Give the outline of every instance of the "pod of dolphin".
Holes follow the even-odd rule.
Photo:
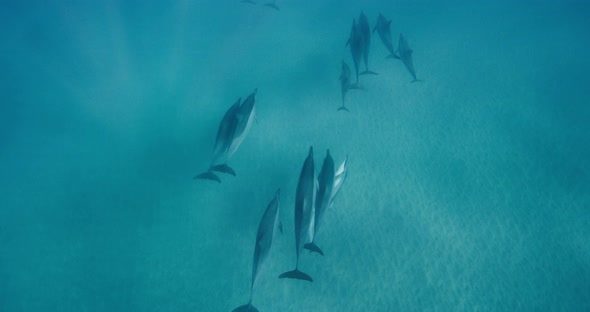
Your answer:
[[[361,10],[358,20],[353,19],[349,38],[345,46],[350,48],[351,55],[355,69],[356,82],[351,82],[351,70],[347,63],[343,60],[340,78],[341,86],[342,104],[337,110],[349,111],[345,105],[345,96],[349,90],[358,89],[363,89],[359,84],[359,75],[378,75],[378,73],[369,69],[368,64],[371,40],[371,34],[377,32],[382,42],[390,54],[385,58],[400,59],[413,78],[412,82],[418,82],[422,81],[417,78],[413,63],[412,50],[403,34],[400,34],[399,38],[397,51],[394,50],[391,32],[391,21],[380,13],[376,23],[371,33],[368,20],[365,14]],[[365,70],[359,73],[361,61],[364,63]]]
[[[302,249],[306,249],[311,252],[315,252],[323,256],[323,252],[316,244],[317,233],[322,220],[327,209],[333,206],[334,200],[345,180],[347,175],[347,156],[336,171],[334,166],[334,162],[328,149],[318,176],[315,169],[313,147],[310,147],[299,176],[296,192],[294,215],[295,231],[295,249],[296,255],[295,268],[279,275],[280,278],[298,279],[313,282],[312,277],[299,269],[299,259]],[[248,303],[233,310],[235,312],[250,312],[259,311],[252,305],[252,297],[260,269],[268,257],[272,244],[277,232],[282,232],[282,224],[279,219],[279,206],[280,188],[267,207],[259,223],[256,239],[253,258],[250,297]]]
[[[346,179],[348,155],[336,170],[330,150],[327,150],[320,172],[316,175],[313,147],[310,147],[299,176],[296,192],[294,211],[295,249],[295,269],[279,274],[279,278],[297,279],[313,282],[313,278],[299,269],[299,260],[302,250],[306,249],[324,256],[324,252],[316,244],[317,234],[327,209],[334,205],[334,199]],[[206,171],[195,176],[194,179],[212,180],[221,183],[221,179],[216,173],[226,173],[236,177],[236,173],[227,163],[239,147],[250,130],[255,114],[255,103],[257,88],[242,102],[240,97],[226,112],[219,125],[210,164]],[[282,232],[282,226],[279,216],[280,188],[267,207],[259,223],[253,257],[249,302],[233,310],[235,312],[257,312],[258,310],[252,303],[253,295],[259,273],[269,256],[272,244],[277,232]],[[350,49],[355,68],[356,82],[352,83],[350,66],[342,60],[342,71],[340,76],[342,104],[338,109],[347,111],[344,100],[348,90],[361,88],[358,83],[359,75],[378,74],[370,70],[368,63],[371,32],[367,17],[361,10],[358,22],[353,18],[351,33],[346,44]],[[401,60],[413,78],[412,82],[418,81],[413,65],[412,52],[404,36],[400,34],[397,52],[393,47],[390,28],[391,22],[380,13],[372,33],[377,32],[382,42],[390,54],[386,57]],[[264,5],[274,9],[279,10],[274,1]],[[242,0],[241,2],[256,5],[253,0]],[[365,69],[359,73],[361,59]]]

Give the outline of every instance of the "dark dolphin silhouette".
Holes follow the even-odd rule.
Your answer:
[[[382,42],[387,49],[391,53],[386,58],[394,58],[399,59],[399,56],[397,55],[393,46],[391,31],[391,20],[387,20],[382,14],[379,14],[375,27],[373,29],[373,34],[376,30]]]
[[[313,147],[310,147],[308,154],[301,171],[296,191],[295,216],[296,265],[294,270],[283,273],[278,278],[288,278],[306,280],[312,283],[313,279],[309,275],[299,270],[298,265],[299,256],[302,248],[305,243],[310,242],[313,234],[315,214],[315,205],[317,186],[317,181],[315,176],[315,172],[313,154]]]
[[[326,210],[331,209],[334,200],[346,178],[347,172],[347,156],[345,159],[336,171],[334,171],[334,164],[328,150],[319,176],[318,183],[319,187],[317,196],[313,237],[311,243],[306,244],[304,247],[312,252],[316,252],[324,256],[323,252],[315,243],[319,227],[321,224]]]
[[[363,44],[361,35],[358,29],[358,26],[354,18],[353,21],[349,38],[345,46],[350,46],[350,50],[355,68],[356,78],[356,83],[358,83],[359,69],[359,65],[361,58],[363,55]]]
[[[251,124],[255,114],[255,97],[257,89],[243,102],[241,102],[241,98],[227,110],[219,126],[211,162],[208,171],[195,176],[194,179],[206,179],[221,182],[220,178],[213,172],[215,171],[236,175],[235,171],[230,167],[226,163],[241,144],[249,131]]]
[[[258,311],[252,304],[253,291],[260,271],[268,257],[277,229],[282,232],[282,226],[279,217],[279,210],[280,188],[273,199],[267,207],[260,221],[257,233],[253,259],[252,276],[249,302],[233,310],[233,312],[253,312]]]
[[[328,149],[319,174],[318,181],[318,189],[315,204],[315,218],[313,235],[310,243],[305,244],[304,248],[308,249],[308,250],[317,252],[323,256],[323,252],[315,243],[315,237],[324,213],[330,202],[331,197],[331,193],[333,189],[335,175],[334,172],[334,163],[329,151]]]
[[[360,33],[362,44],[362,49],[363,59],[365,66],[365,71],[360,73],[361,75],[370,74],[377,75],[377,73],[373,71],[369,70],[368,66],[369,50],[370,52],[371,33],[369,23],[367,18],[365,14],[361,11],[359,18],[358,25],[358,29]]]
[[[413,63],[413,56],[412,58],[413,50],[409,46],[407,41],[403,35],[404,34],[400,34],[398,47],[398,51],[399,57],[402,61],[407,69],[414,79],[410,82],[421,82],[422,80],[417,79]]]
[[[265,6],[276,10],[280,10],[278,6],[276,4],[276,0],[265,4],[263,5]]]
[[[227,172],[235,174],[235,172],[228,166],[224,163],[228,160],[227,153],[231,144],[235,132],[235,128],[237,124],[236,119],[236,114],[239,109],[241,98],[227,110],[219,125],[212,157],[210,166],[207,172],[195,176],[194,179],[207,179],[216,181],[220,183],[221,181],[218,176],[213,173],[213,171]]]
[[[255,99],[257,92],[256,88],[242,103],[236,113],[236,125],[233,139],[228,150],[228,158],[232,156],[243,141],[245,137],[249,131],[253,120],[255,116]]]
[[[342,61],[341,74],[339,78],[339,79],[341,83],[341,88],[342,106],[341,106],[336,110],[343,110],[349,112],[349,111],[345,106],[345,96],[348,91],[352,89],[360,89],[360,88],[357,83],[352,84],[351,82],[350,75],[351,77],[351,72],[350,68],[346,62]]]

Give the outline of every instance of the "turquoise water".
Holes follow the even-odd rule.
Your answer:
[[[254,293],[253,304],[261,311],[590,311],[590,111],[589,4],[585,1],[362,1],[277,1],[280,11],[228,1],[11,1],[0,4],[0,311],[229,311],[248,302],[253,249],[258,222],[277,188],[282,188],[280,214],[285,234],[278,236]],[[303,161],[313,144],[318,169],[328,147],[337,165],[348,155],[348,178],[325,219],[317,239],[326,256],[303,252],[299,265],[315,282],[278,279],[280,273],[292,269],[295,263],[293,225],[295,190]],[[410,83],[411,77],[399,61],[391,59],[375,33],[372,39],[370,67],[380,75],[360,77],[364,91],[350,91],[346,97],[350,113],[336,111],[340,104],[340,66],[342,58],[354,69],[346,44],[352,21],[363,9],[373,27],[379,12],[391,19],[395,45],[402,31],[414,51],[414,64],[421,83]],[[222,184],[191,178],[208,167],[219,121],[238,97],[244,98],[257,87],[256,119],[252,129],[230,161],[238,176],[222,175]]]

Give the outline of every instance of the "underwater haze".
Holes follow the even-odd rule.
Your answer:
[[[590,13],[590,1],[401,0],[397,1],[276,0],[279,10],[232,0],[122,1],[13,0],[0,3],[0,275],[0,311],[230,311],[248,302],[257,227],[266,207],[280,187],[280,217],[285,231],[276,238],[253,293],[253,304],[260,311],[590,311]],[[312,282],[277,278],[295,266],[294,207],[298,177],[310,145],[314,148],[317,171],[328,148],[337,166],[348,156],[348,177],[324,218],[317,240],[326,256],[303,250],[298,267],[314,278]],[[400,32],[408,39],[419,82],[411,83],[411,75],[399,60],[385,58],[389,53],[375,32],[372,37],[368,66],[380,74],[359,76],[363,90],[352,90],[345,95],[348,112],[341,111],[340,74],[342,59],[355,71],[346,42],[362,9],[373,29],[379,12],[389,19],[395,48]],[[220,119],[237,98],[244,99],[257,88],[256,119],[240,147],[228,162],[237,175],[221,174],[222,183],[192,178],[209,167]]]

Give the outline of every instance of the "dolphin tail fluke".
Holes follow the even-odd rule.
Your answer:
[[[219,177],[217,175],[210,171],[206,171],[208,172],[205,172],[195,176],[193,179],[205,179],[215,181],[219,183],[221,183],[221,181]]]
[[[351,112],[343,105],[336,110],[338,111],[342,111]]]
[[[324,256],[324,254],[322,250],[314,243],[312,242],[313,243],[308,243],[304,245],[304,248],[310,250],[310,252],[315,252],[323,256]]]
[[[259,312],[259,310],[251,304],[247,304],[238,307],[231,311],[234,312]]]
[[[227,173],[231,175],[236,176],[236,174],[234,170],[226,164],[223,164],[219,165],[211,166],[210,171],[215,171],[225,173]]]
[[[373,75],[377,75],[379,74],[373,71],[371,71],[367,69],[367,70],[364,71],[359,74],[361,75],[365,75],[369,74]]]
[[[412,80],[411,83],[419,82],[423,82],[425,81],[416,78]]]
[[[396,59],[400,59],[400,58],[397,54],[393,53],[389,55],[385,58],[389,59],[393,59],[391,58]]]
[[[298,270],[299,269],[295,269],[295,270],[287,272],[284,273],[279,276],[279,278],[287,278],[305,280],[311,282],[313,282],[313,280],[310,276],[303,272]]]

